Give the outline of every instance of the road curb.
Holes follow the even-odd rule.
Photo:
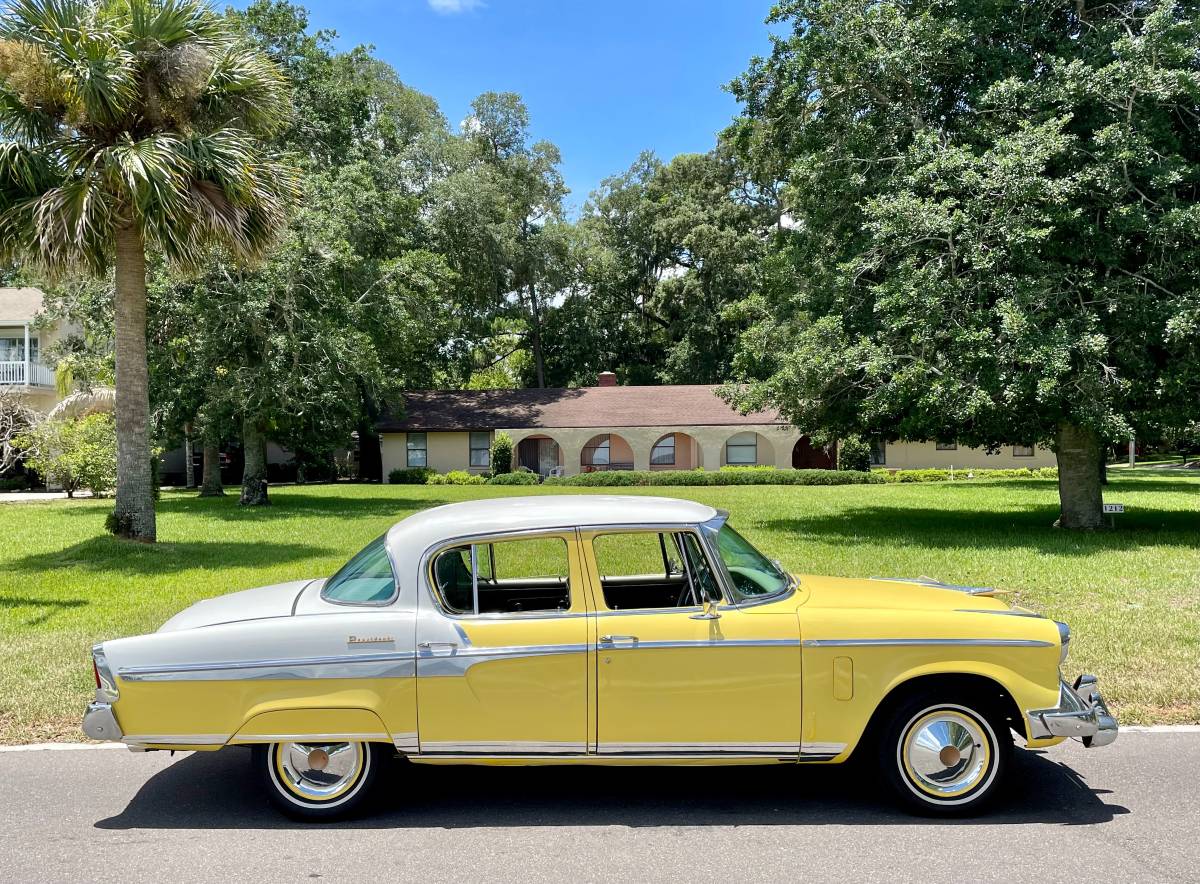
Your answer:
[[[88,743],[47,742],[43,743],[11,745],[0,745],[0,753],[34,751],[59,751],[101,749],[118,749],[127,748],[126,744],[120,742]],[[1120,734],[1200,734],[1200,724],[1190,724],[1186,725],[1159,725],[1147,726],[1133,725],[1120,727]]]

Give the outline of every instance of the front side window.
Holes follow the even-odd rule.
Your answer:
[[[472,616],[482,614],[516,614],[532,612],[564,611],[570,608],[569,566],[566,542],[557,536],[468,544],[444,550],[435,557],[432,564],[432,582],[443,608],[449,613],[459,616]]]
[[[365,604],[385,602],[395,594],[395,581],[386,548],[386,535],[382,535],[362,549],[328,580],[321,594],[327,600],[350,604],[360,603]]]
[[[427,433],[408,433],[406,437],[407,467],[426,467],[428,462],[427,453]]]
[[[469,442],[470,452],[469,463],[471,467],[486,468],[490,466],[490,432],[484,431],[482,432],[471,432]]]
[[[726,463],[730,465],[757,465],[757,434],[753,432],[744,432],[731,437],[726,444]]]
[[[760,552],[726,523],[717,531],[716,542],[719,556],[731,577],[735,588],[740,595],[748,597],[771,595],[782,592],[792,584],[789,576],[777,565]]]
[[[675,453],[676,449],[675,436],[673,433],[662,438],[653,446],[650,461],[651,465],[674,465],[676,461]]]
[[[603,534],[594,538],[593,547],[605,605],[611,610],[683,608],[699,606],[706,599],[719,600],[721,596],[718,582],[693,532],[634,532]]]

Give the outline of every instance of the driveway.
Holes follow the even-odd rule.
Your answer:
[[[1011,793],[997,813],[975,820],[944,822],[907,817],[875,798],[871,772],[791,767],[695,768],[489,768],[397,766],[388,776],[386,806],[374,815],[346,823],[316,826],[293,823],[273,813],[249,774],[247,750],[233,749],[213,754],[131,754],[122,749],[0,751],[0,773],[5,799],[0,807],[0,875],[11,881],[437,881],[606,882],[675,880],[772,881],[1070,881],[1090,880],[1196,881],[1200,861],[1200,734],[1126,732],[1109,748],[1089,751],[1074,743],[1045,752],[1016,751]]]

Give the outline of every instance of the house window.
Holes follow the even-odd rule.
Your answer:
[[[611,440],[609,434],[595,436],[582,451],[582,464],[586,466],[605,466],[611,463]]]
[[[730,437],[726,444],[726,464],[731,465],[757,465],[757,434],[753,432],[743,432]]]
[[[653,446],[650,461],[651,465],[668,466],[673,466],[676,462],[675,454],[676,448],[675,434],[669,434],[661,439]]]
[[[25,346],[24,336],[19,337],[0,337],[0,362],[25,362]],[[39,343],[37,337],[31,337],[29,341],[30,345],[30,362],[37,362],[39,354]]]
[[[490,449],[491,435],[489,431],[470,432],[469,446],[470,450],[469,463],[472,468],[486,468],[490,466]]]
[[[886,464],[886,443],[878,439],[873,439],[870,444],[871,446],[870,463],[877,466]]]
[[[560,537],[536,537],[524,539],[458,546],[442,551],[433,562],[432,577],[441,604],[448,613],[456,615],[501,614],[516,615],[529,612],[564,611],[570,608],[569,567],[566,542]]]
[[[1033,446],[1015,445],[1013,447],[1013,457],[1030,457],[1034,456],[1034,450]]]
[[[427,467],[427,433],[408,433],[406,437],[406,447],[407,467]]]
[[[937,442],[934,447],[938,451],[957,451],[957,442]]]

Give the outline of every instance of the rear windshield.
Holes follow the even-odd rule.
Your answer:
[[[327,583],[322,592],[322,597],[331,601],[346,603],[376,603],[388,601],[395,592],[395,582],[386,548],[385,534],[370,543],[347,562]]]

